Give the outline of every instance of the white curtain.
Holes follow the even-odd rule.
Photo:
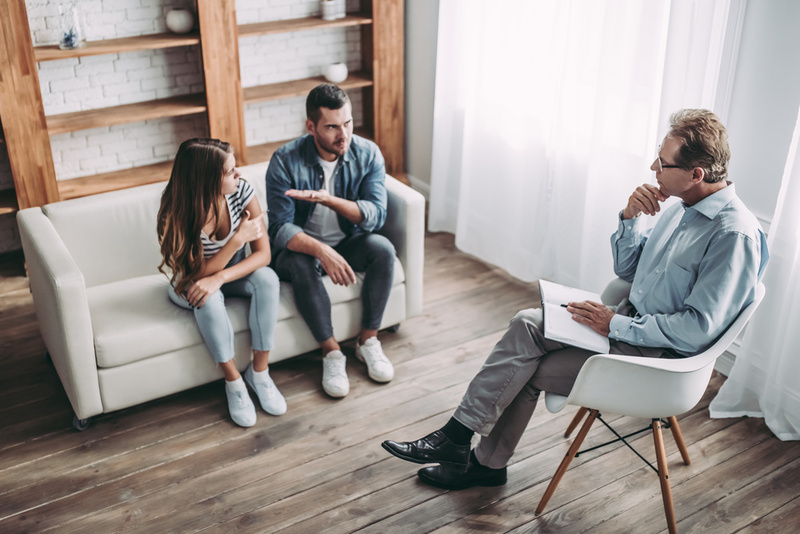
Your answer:
[[[657,146],[666,131],[668,114],[681,107],[713,108],[730,1],[688,0],[440,0],[429,222],[430,230],[455,232],[457,247],[503,268],[520,279],[530,281],[543,278],[598,291],[613,277],[609,237],[616,227],[615,218],[636,186],[654,178],[649,170]]]
[[[747,328],[743,341],[730,375],[710,405],[711,418],[747,416],[761,417],[780,440],[800,440],[800,232],[800,116],[799,112],[783,176],[775,213],[771,222],[768,240],[770,260],[764,276],[766,295]]]

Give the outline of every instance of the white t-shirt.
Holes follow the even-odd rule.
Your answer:
[[[320,204],[316,204],[313,208],[313,211],[304,228],[305,233],[321,242],[330,246],[335,246],[345,238],[345,234],[341,229],[338,222],[336,212],[329,208]],[[323,170],[324,178],[323,187],[329,194],[334,195],[334,185],[333,177],[337,167],[338,159],[331,162],[318,158]]]

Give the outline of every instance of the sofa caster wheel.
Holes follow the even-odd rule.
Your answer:
[[[398,323],[387,328],[387,331],[393,333],[397,333],[400,328],[400,324]]]
[[[79,419],[77,415],[74,415],[72,423],[73,428],[78,431],[84,431],[89,427],[91,422],[91,418]]]

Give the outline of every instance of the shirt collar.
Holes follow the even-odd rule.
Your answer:
[[[710,195],[692,206],[688,206],[684,203],[683,205],[685,209],[693,209],[709,219],[714,219],[720,211],[736,198],[734,183],[730,181],[727,181],[728,186]]]

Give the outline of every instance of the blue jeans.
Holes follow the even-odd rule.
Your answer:
[[[362,318],[362,328],[366,330],[378,329],[381,324],[384,311],[392,288],[394,263],[396,255],[395,248],[387,238],[379,234],[367,233],[359,233],[345,239],[334,248],[348,263],[355,272],[364,272],[365,276],[361,296],[363,309]],[[295,300],[298,310],[310,329],[317,342],[322,342],[334,336],[331,317],[331,302],[322,281],[323,271],[316,257],[283,249],[275,257],[272,265],[280,278],[291,283],[294,291]]]
[[[268,267],[261,267],[249,275],[225,284],[219,290],[210,296],[201,308],[193,307],[182,297],[176,294],[172,286],[169,287],[169,297],[171,301],[182,308],[192,310],[201,334],[216,363],[224,363],[234,358],[234,332],[225,308],[225,297],[250,297],[250,306],[248,318],[252,341],[252,348],[257,351],[267,351],[273,349],[275,325],[277,321],[280,287],[280,282],[275,272]]]

